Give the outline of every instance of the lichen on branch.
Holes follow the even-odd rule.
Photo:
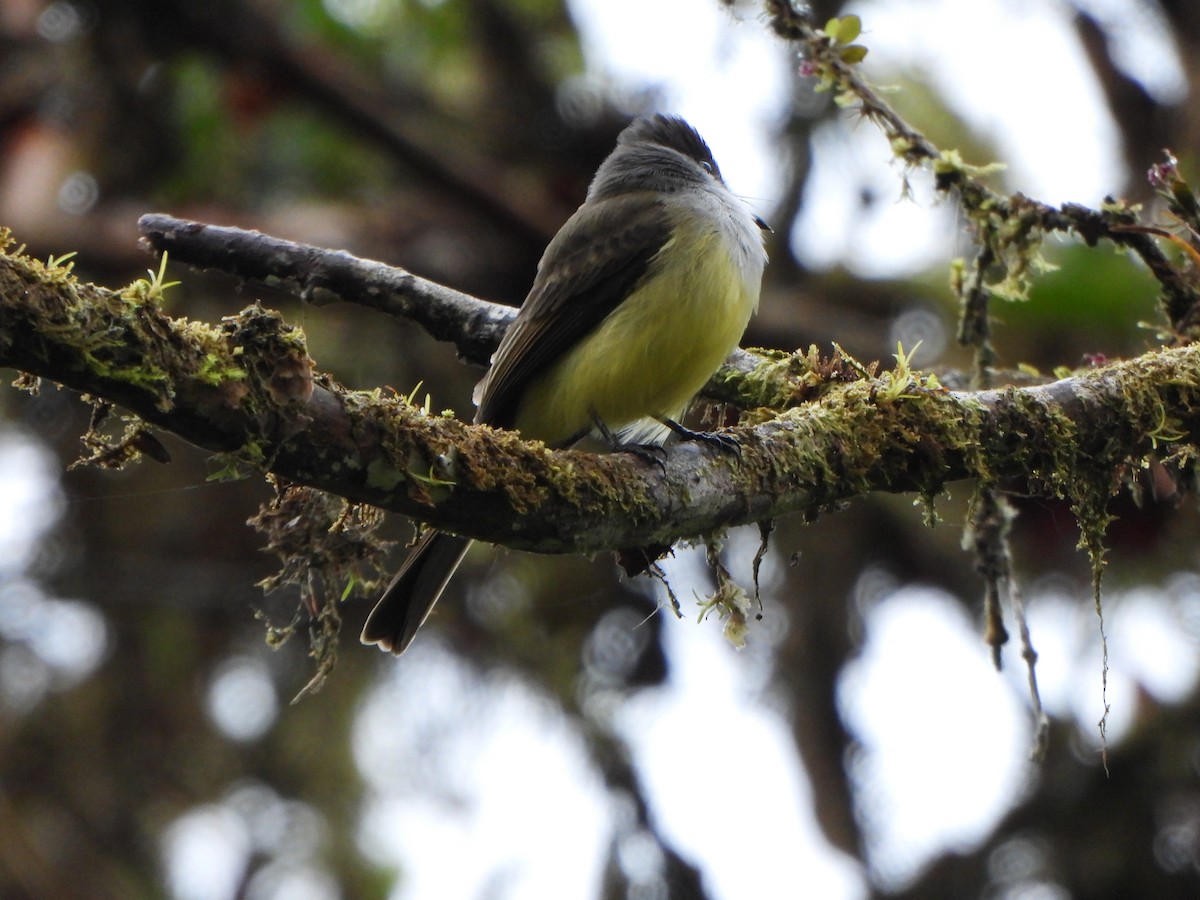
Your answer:
[[[248,466],[495,543],[542,552],[588,552],[696,537],[720,528],[800,512],[811,515],[872,490],[934,492],[949,481],[971,477],[1032,493],[1071,496],[1083,474],[1106,472],[1099,487],[1110,493],[1120,482],[1113,473],[1196,433],[1200,351],[1182,346],[1080,373],[1049,385],[978,392],[952,392],[915,373],[883,372],[875,375],[810,353],[758,358],[763,370],[752,376],[725,369],[717,378],[773,405],[747,415],[748,424],[733,430],[742,447],[740,459],[689,444],[669,448],[660,467],[628,454],[551,451],[520,436],[430,413],[386,391],[349,391],[312,367],[301,332],[256,305],[213,326],[169,317],[153,302],[133,303],[121,293],[79,282],[17,253],[0,256],[0,362],[112,401],[154,425],[210,450],[233,454]]]

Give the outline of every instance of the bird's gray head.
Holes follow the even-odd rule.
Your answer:
[[[692,187],[703,187],[713,183],[724,184],[720,171],[707,144],[695,129],[681,118],[659,114],[635,120],[619,135],[616,148],[602,164],[589,187],[587,199],[593,201],[635,191],[646,190],[672,192]]]

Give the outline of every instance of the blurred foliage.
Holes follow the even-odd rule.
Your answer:
[[[1098,353],[1114,357],[1139,353],[1154,337],[1154,327],[1162,323],[1157,303],[1157,284],[1148,272],[1125,255],[1076,245],[1052,248],[1044,255],[1053,268],[1036,278],[1027,301],[994,304],[992,311],[1004,339],[1011,335],[1026,344],[1021,349],[1031,352],[1036,360],[1057,360],[1057,364],[1071,366],[1083,364],[1083,355]]]
[[[590,176],[630,113],[654,101],[655,90],[603,82],[579,101],[583,57],[570,9],[558,0],[108,0],[104,2],[0,2],[0,219],[41,258],[77,250],[77,273],[114,286],[140,277],[151,261],[136,248],[135,216],[153,209],[352,250],[503,302],[520,302],[545,242],[581,199]],[[78,469],[62,476],[65,515],[24,568],[0,570],[0,897],[167,897],[163,842],[174,824],[200,809],[227,808],[240,787],[262,787],[321,821],[323,838],[304,863],[331,876],[342,897],[386,897],[395,873],[364,855],[357,832],[370,797],[350,743],[365,696],[409,669],[354,642],[367,603],[348,601],[339,667],[320,693],[287,706],[312,673],[299,642],[268,652],[256,611],[278,623],[293,620],[298,594],[261,595],[253,586],[273,569],[246,521],[271,494],[263,482],[210,483],[215,461],[167,436],[172,461],[114,473]],[[603,896],[631,896],[633,877],[621,867],[620,839],[647,834],[658,849],[666,897],[703,896],[704,859],[685,859],[660,830],[651,798],[612,720],[615,708],[666,681],[671,663],[661,633],[695,626],[659,614],[643,582],[619,582],[609,560],[543,559],[479,550],[441,605],[429,634],[483,679],[517,675],[576,729],[592,766],[628,814],[613,828]],[[858,746],[839,709],[838,677],[862,645],[862,584],[872,578],[945,588],[978,618],[979,579],[960,544],[966,487],[936,501],[945,525],[928,531],[908,498],[870,498],[815,523],[778,522],[771,556],[780,572],[766,603],[781,631],[745,657],[769,671],[764,692],[783,713],[812,784],[814,810],[827,840],[871,869],[858,803],[870,792],[847,772]],[[965,898],[1021,888],[998,880],[993,855],[1032,833],[1047,862],[1025,885],[1075,897],[1195,897],[1200,815],[1192,815],[1191,865],[1166,871],[1154,818],[1173,797],[1195,803],[1200,711],[1195,695],[1165,710],[1148,699],[1139,711],[1173,759],[1155,758],[1142,730],[1112,749],[1113,780],[1078,752],[1073,722],[1057,722],[1044,775],[980,847],[944,855],[897,896]],[[781,108],[775,143],[781,192],[762,311],[747,342],[788,349],[836,340],[864,359],[890,359],[900,315],[918,306],[948,335],[955,315],[944,267],[906,279],[866,280],[843,271],[808,271],[783,240],[807,202],[811,134],[837,116],[797,73]],[[1159,322],[1151,279],[1122,255],[1072,244],[1046,249],[1057,271],[1038,277],[1028,302],[992,306],[1005,365],[1079,365],[1087,354],[1135,354],[1155,340],[1138,322]],[[303,306],[294,298],[264,292],[261,299],[304,327],[320,367],[352,386],[429,391],[433,406],[468,414],[473,373],[414,329],[361,309]],[[1158,583],[1176,569],[1194,567],[1197,531],[1191,485],[1150,483],[1140,506],[1123,498],[1111,537],[1114,581]],[[1200,144],[1196,104],[1170,106],[1134,89],[1086,12],[1076,14],[1097,83],[1109,102],[1129,160],[1169,144],[1181,153]],[[1023,501],[1013,536],[1018,568],[1072,586],[1086,605],[1087,566],[1065,508]],[[37,395],[0,392],[0,448],[32,436],[65,468],[89,419],[79,400],[45,384]],[[213,718],[213,688],[230,659],[258,665],[278,706],[262,734],[236,741]],[[986,140],[946,111],[937,83],[897,72],[904,112],[937,141],[981,162],[995,157]],[[213,322],[258,297],[219,276],[172,270],[171,313]],[[19,598],[48,623],[86,611],[103,614],[96,661],[60,640],[56,657],[13,623]],[[1200,21],[1188,0],[1161,3],[1191,86],[1200,80]],[[264,839],[248,853],[229,896],[254,896],[255,878],[298,861]],[[396,757],[397,783],[443,765],[436,722],[415,756]],[[712,2],[739,10],[742,29],[760,27],[759,4]],[[1097,856],[1119,871],[1099,887],[1087,874]],[[949,346],[936,365],[965,367],[968,354]],[[864,181],[851,217],[867,213],[874,189]],[[816,2],[815,22],[841,13],[839,3]],[[1149,201],[1140,173],[1129,172],[1130,195]],[[725,564],[742,573],[749,559],[727,550]],[[393,521],[386,534],[405,542],[410,526]],[[1090,841],[1072,840],[1083,809]]]
[[[372,186],[394,178],[393,165],[383,153],[332,130],[305,104],[292,102],[264,107],[265,98],[253,95],[262,88],[250,83],[229,82],[227,74],[205,57],[181,58],[169,76],[175,87],[173,105],[182,149],[154,199],[163,204],[209,202],[217,204],[258,206],[298,199],[338,200],[353,204],[369,204]]]

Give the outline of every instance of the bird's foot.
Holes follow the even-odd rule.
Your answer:
[[[741,457],[741,445],[739,440],[727,432],[696,431],[688,428],[674,420],[664,416],[654,417],[669,429],[681,440],[703,443],[732,454],[740,461]]]

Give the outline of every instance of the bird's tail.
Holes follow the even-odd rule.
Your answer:
[[[363,644],[377,644],[383,649],[398,655],[403,652],[429,614],[472,543],[470,539],[438,531],[428,531],[419,540],[368,617],[360,638]]]

